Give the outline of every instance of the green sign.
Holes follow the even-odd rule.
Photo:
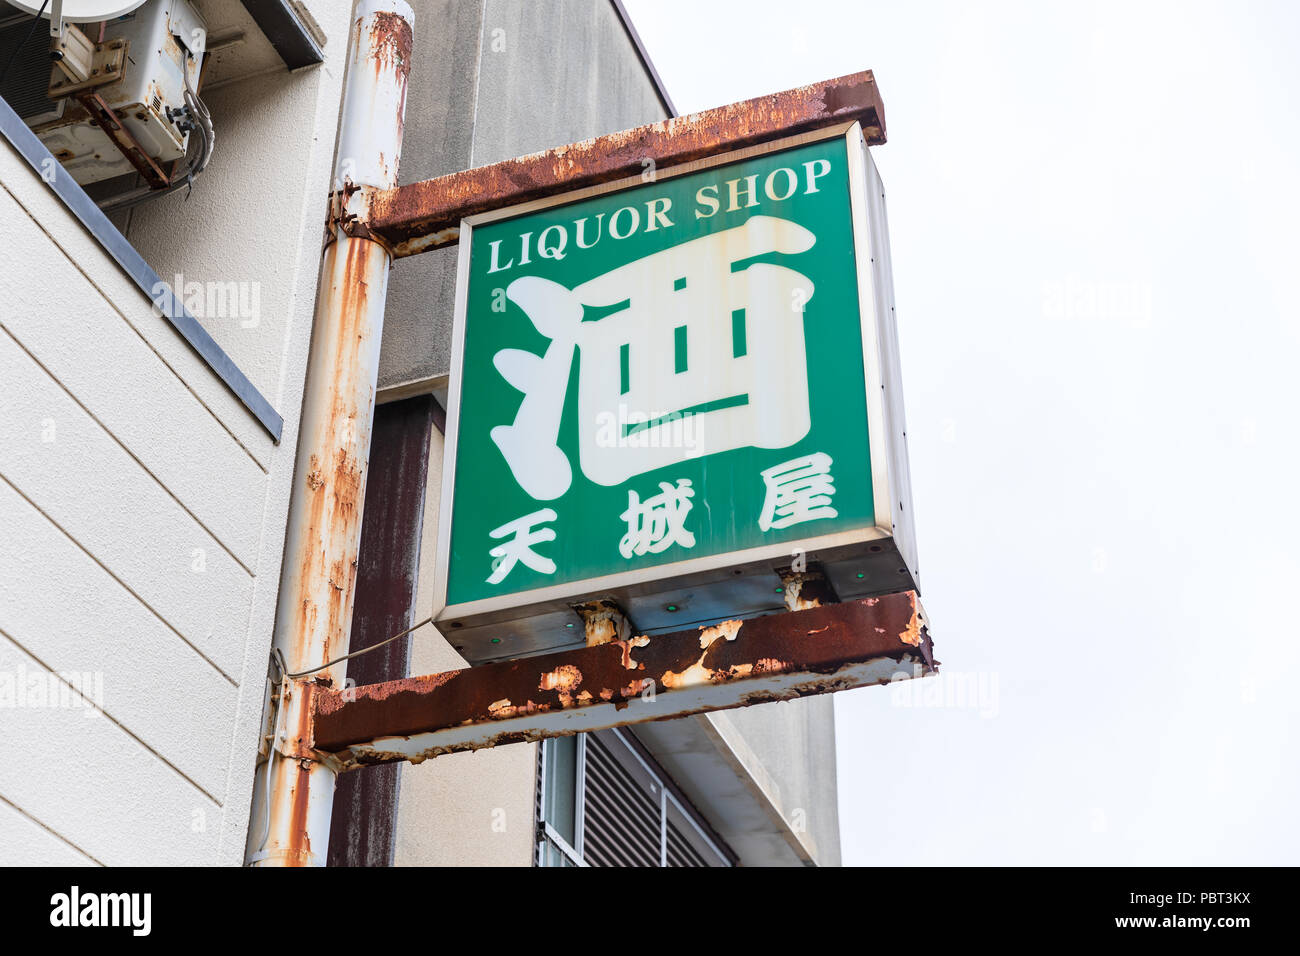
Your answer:
[[[875,526],[858,250],[851,193],[851,140],[836,136],[678,175],[656,177],[570,201],[537,204],[467,228],[462,237],[462,300],[448,444],[453,471],[445,568],[445,606],[458,606],[564,586],[580,595],[582,582],[671,577],[685,563],[780,545]]]

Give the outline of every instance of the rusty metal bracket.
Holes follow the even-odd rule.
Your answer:
[[[396,257],[413,255],[457,241],[461,218],[546,196],[561,189],[570,190],[643,174],[649,162],[662,169],[777,139],[843,123],[860,122],[868,145],[885,143],[884,108],[871,70],[644,126],[465,171],[376,192],[361,215],[342,224],[346,234],[383,239]]]
[[[153,189],[162,189],[170,184],[170,177],[144,150],[120,118],[106,102],[94,90],[85,90],[75,95],[75,99],[84,107],[90,118],[108,137]]]
[[[272,685],[262,741],[259,745],[259,756],[264,757],[273,752],[283,758],[299,762],[305,767],[311,763],[323,763],[337,768],[338,760],[332,753],[315,748],[313,736],[314,695],[326,689],[327,685],[317,678],[302,680],[284,677],[277,683]]]
[[[799,570],[788,568],[780,570],[784,601],[789,611],[799,611],[830,604],[838,603],[838,599],[830,582],[819,564]]]
[[[624,611],[615,601],[608,599],[599,599],[576,605],[573,608],[583,620],[585,639],[588,646],[606,643],[616,640],[629,640],[632,636],[632,626]]]
[[[431,756],[798,697],[928,675],[938,672],[928,631],[915,591],[904,592],[654,636],[640,636],[555,653],[338,691],[320,687],[314,694],[313,748],[334,753],[345,767],[406,760],[417,763]]]
[[[85,90],[96,89],[119,81],[123,77],[129,53],[129,45],[127,40],[120,38],[108,42],[94,44],[90,71],[84,80],[75,80],[57,65],[52,69],[46,96],[52,99],[75,95]]]
[[[340,188],[330,193],[322,243],[322,251],[335,241],[340,233],[349,238],[363,239],[374,242],[386,251],[391,257],[396,258],[395,253],[383,235],[371,231],[366,224],[369,219],[369,212],[374,196],[384,191],[376,187],[356,184],[346,179]]]

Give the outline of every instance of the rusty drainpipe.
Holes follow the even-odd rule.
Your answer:
[[[248,864],[266,866],[325,866],[337,764],[312,749],[312,697],[317,688],[342,688],[346,663],[321,666],[348,653],[366,477],[391,251],[369,235],[346,234],[343,227],[362,212],[373,191],[396,187],[412,44],[413,11],[405,0],[360,0],[354,7],[331,200],[321,267],[273,643],[286,674],[275,674],[272,740],[255,784],[246,857]]]

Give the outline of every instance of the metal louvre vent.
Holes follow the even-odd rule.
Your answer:
[[[651,798],[616,761],[600,740],[588,739],[585,788],[584,857],[593,866],[660,866],[662,828],[659,800]]]
[[[710,865],[699,852],[689,843],[675,825],[669,823],[667,830],[667,865],[671,867],[705,867]]]
[[[734,865],[736,855],[719,838],[640,743],[627,731],[613,730],[544,741],[539,753],[537,802],[538,820],[537,864],[543,866],[705,867]]]

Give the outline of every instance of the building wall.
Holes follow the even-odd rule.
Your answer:
[[[0,147],[0,356],[0,675],[84,672],[100,675],[101,707],[14,706],[0,709],[0,726],[11,756],[0,769],[0,863],[206,864],[242,862],[282,549],[346,42],[348,4],[311,0],[308,5],[329,36],[324,67],[291,75],[282,70],[215,89],[207,97],[218,131],[218,152],[187,204],[182,192],[120,218],[132,242],[167,282],[179,271],[189,280],[257,282],[261,295],[260,322],[199,318],[282,415],[286,425],[278,446],[7,143]]]
[[[806,862],[822,866],[837,866],[841,863],[837,784],[834,709],[831,695],[764,704],[712,714],[697,719],[708,720],[766,803],[768,811],[795,853]]]

